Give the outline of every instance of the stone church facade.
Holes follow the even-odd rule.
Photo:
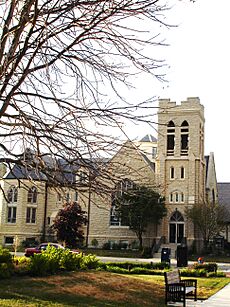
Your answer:
[[[204,156],[204,109],[198,98],[189,98],[180,104],[164,99],[159,100],[158,123],[158,134],[157,139],[150,135],[146,135],[142,140],[133,142],[126,142],[107,164],[108,172],[116,174],[117,182],[127,187],[133,182],[151,187],[161,193],[165,198],[167,213],[159,225],[150,225],[143,237],[144,246],[152,247],[155,242],[175,246],[185,240],[190,247],[195,243],[199,248],[202,244],[196,228],[185,216],[186,208],[190,208],[196,204],[203,203],[207,198],[217,201],[217,186],[213,153],[208,156]],[[15,195],[17,189],[16,197],[8,204],[2,194],[0,201],[1,218],[0,223],[0,245],[12,244],[16,237],[21,241],[31,238],[38,241],[42,238],[46,240],[50,238],[49,228],[55,216],[62,205],[63,196],[70,200],[77,200],[84,210],[88,211],[89,222],[85,230],[88,246],[97,241],[100,247],[106,243],[111,245],[118,244],[132,248],[137,247],[137,239],[135,233],[116,216],[116,211],[110,194],[103,195],[87,190],[69,190],[64,193],[47,187],[45,181],[37,178],[19,188],[17,180],[1,169],[2,176],[1,185],[6,194],[12,189],[11,195]],[[36,201],[31,200],[32,194],[28,196],[28,190],[26,186],[37,191]],[[116,183],[110,182],[111,190]]]

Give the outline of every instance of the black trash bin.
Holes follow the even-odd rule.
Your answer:
[[[162,248],[161,255],[161,262],[166,262],[170,264],[170,260],[171,250],[170,248]]]
[[[187,246],[178,246],[177,249],[177,267],[186,267],[188,264],[188,250]]]

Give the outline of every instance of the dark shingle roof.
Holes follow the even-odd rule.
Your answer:
[[[45,180],[47,179],[45,175],[41,172],[38,171],[34,169],[30,170],[29,169],[22,166],[17,165],[13,165],[13,166],[9,172],[5,177],[5,179],[15,179],[15,178],[19,179],[23,179],[27,178],[33,180]]]
[[[228,210],[229,214],[228,219],[230,223],[229,217],[230,215],[230,183],[226,183],[228,182],[224,183],[217,183],[218,193],[218,200],[220,205],[222,205]]]

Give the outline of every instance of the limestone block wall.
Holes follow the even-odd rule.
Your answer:
[[[50,188],[49,186],[47,193],[47,202],[46,223],[46,237],[51,239],[52,237],[56,239],[55,233],[51,230],[50,226],[51,227],[56,216],[59,210],[62,209],[67,200],[71,202],[76,201],[77,201],[79,205],[80,205],[83,211],[86,211],[86,215],[87,215],[88,205],[88,198],[89,192],[87,188],[87,190],[81,189],[73,189],[62,187],[64,188]],[[86,228],[84,225],[84,232],[86,232]]]
[[[1,193],[1,200],[0,207],[1,212],[0,233],[0,244],[5,244],[5,238],[10,237],[17,238],[20,242],[28,238],[34,237],[34,238],[38,239],[41,237],[43,230],[44,216],[45,194],[45,183],[37,181],[36,182],[32,182],[25,180],[19,184],[16,179],[2,181],[1,184],[6,195],[9,188],[12,186],[18,187],[18,198],[17,203],[8,204],[6,200]],[[31,186],[36,186],[38,193],[37,198],[37,202],[34,204],[28,204],[27,200],[28,190]],[[14,206],[17,208],[16,223],[8,223],[7,218],[7,211],[8,206]],[[27,207],[36,208],[36,223],[26,223],[26,213]]]
[[[94,238],[98,240],[100,246],[109,241],[114,241],[116,242],[125,241],[130,244],[137,240],[135,233],[126,226],[110,226],[111,193],[100,195],[95,193],[92,198],[89,231],[89,246]],[[110,163],[109,167],[109,171],[115,174],[118,181],[122,179],[127,178],[139,184],[147,185],[156,189],[159,188],[156,183],[155,174],[150,161],[145,160],[143,156],[133,144],[126,143],[115,156]],[[145,246],[151,246],[153,238],[156,236],[156,227],[152,226],[148,230],[143,237]],[[115,181],[110,182],[112,190],[114,187]]]

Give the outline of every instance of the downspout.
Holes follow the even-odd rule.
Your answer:
[[[48,186],[46,181],[45,184],[45,195],[44,210],[44,218],[43,222],[42,241],[44,242],[46,238],[46,226],[47,212],[48,196]]]

